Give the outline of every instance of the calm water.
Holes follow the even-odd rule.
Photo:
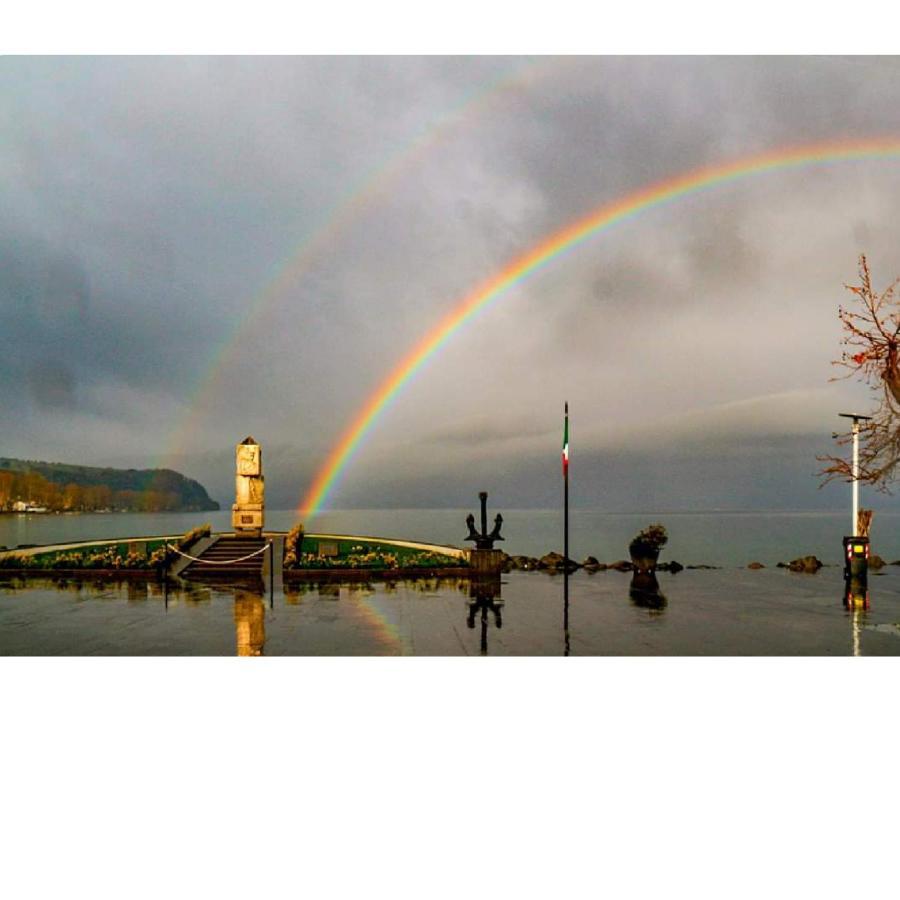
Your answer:
[[[828,563],[840,563],[841,541],[850,515],[839,513],[669,513],[633,515],[613,515],[591,510],[576,510],[571,516],[571,555],[578,560],[590,554],[605,562],[626,557],[629,539],[647,524],[660,520],[668,529],[670,540],[661,557],[691,564],[743,566],[755,559],[769,565],[811,553]],[[53,515],[0,515],[0,544],[11,548],[23,544],[40,544],[119,537],[177,534],[208,520],[215,530],[230,530],[230,511],[203,513]],[[478,511],[473,503],[471,510],[360,510],[327,512],[306,523],[307,530],[417,539],[464,547],[466,514]],[[513,554],[542,555],[551,550],[562,551],[562,522],[559,510],[500,510],[504,517],[502,548]],[[889,561],[900,559],[900,513],[876,512],[872,538],[872,550]],[[293,511],[267,511],[267,527],[286,531],[297,521]],[[488,502],[491,519],[496,512]]]
[[[688,571],[659,578],[664,600],[649,608],[629,595],[630,575],[614,572],[576,574],[571,580],[567,637],[564,627],[562,579],[537,572],[504,575],[499,596],[471,597],[466,581],[428,581],[388,584],[310,586],[268,597],[261,590],[238,586],[200,587],[166,593],[157,584],[4,580],[0,583],[0,655],[552,655],[654,655],[895,655],[900,653],[900,572],[898,566],[870,579],[870,609],[849,611],[843,605],[840,569],[824,569],[816,575],[800,575],[777,570]]]
[[[568,641],[565,633],[561,578],[539,572],[504,575],[499,597],[472,597],[466,581],[433,581],[293,588],[269,598],[258,585],[174,588],[167,594],[156,583],[24,580],[0,573],[0,655],[226,655],[479,655],[644,655],[827,655],[900,653],[900,565],[870,578],[870,609],[849,612],[843,605],[841,571],[837,564],[814,575],[798,575],[771,568],[776,562],[813,552],[827,563],[839,564],[846,515],[823,513],[775,513],[612,515],[578,510],[572,516],[572,545],[575,558],[591,554],[606,562],[626,556],[628,540],[653,520],[665,523],[671,536],[662,558],[724,568],[661,575],[660,586],[665,599],[653,608],[638,604],[629,593],[630,575],[614,572],[578,573],[572,578]],[[227,531],[229,512],[206,514],[41,515],[0,517],[0,543],[9,546],[132,536],[182,533],[203,521]],[[323,514],[310,524],[316,530],[414,538],[462,546],[466,510],[361,510]],[[534,555],[561,548],[560,512],[503,510],[507,552]],[[900,515],[876,513],[872,549],[890,561],[900,557]],[[287,530],[296,520],[293,512],[268,512],[268,527]],[[770,567],[752,572],[744,567],[753,559]]]

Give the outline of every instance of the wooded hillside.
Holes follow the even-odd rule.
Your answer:
[[[0,458],[0,511],[9,511],[18,500],[51,510],[84,511],[107,509],[126,511],[190,511],[219,510],[219,504],[211,499],[200,483],[169,469],[136,470],[94,467],[7,458]]]

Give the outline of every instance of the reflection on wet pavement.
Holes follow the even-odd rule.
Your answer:
[[[577,573],[570,578],[569,603],[565,604],[562,581],[537,572],[514,572],[488,583],[460,578],[342,584],[334,582],[291,585],[269,597],[260,583],[185,585],[83,577],[28,580],[13,575],[0,580],[0,655],[420,655],[900,655],[900,571],[887,571],[867,586],[845,585],[837,567],[810,576],[775,570],[717,570],[635,577],[619,572]]]

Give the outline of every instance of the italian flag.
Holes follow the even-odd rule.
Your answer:
[[[567,477],[569,461],[569,439],[568,416],[568,405],[566,402],[565,407],[565,414],[563,440],[562,451],[562,465],[564,477]]]

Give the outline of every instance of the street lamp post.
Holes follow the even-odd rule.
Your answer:
[[[846,579],[857,578],[864,584],[867,577],[869,550],[869,536],[859,536],[859,445],[860,423],[873,417],[857,414],[843,413],[839,416],[852,419],[852,450],[851,485],[852,491],[851,528],[850,533],[843,541]]]
[[[873,417],[858,414],[840,413],[840,417],[852,418],[852,467],[851,471],[852,489],[852,518],[850,536],[857,536],[858,532],[859,490],[859,447],[860,421],[869,420]]]

